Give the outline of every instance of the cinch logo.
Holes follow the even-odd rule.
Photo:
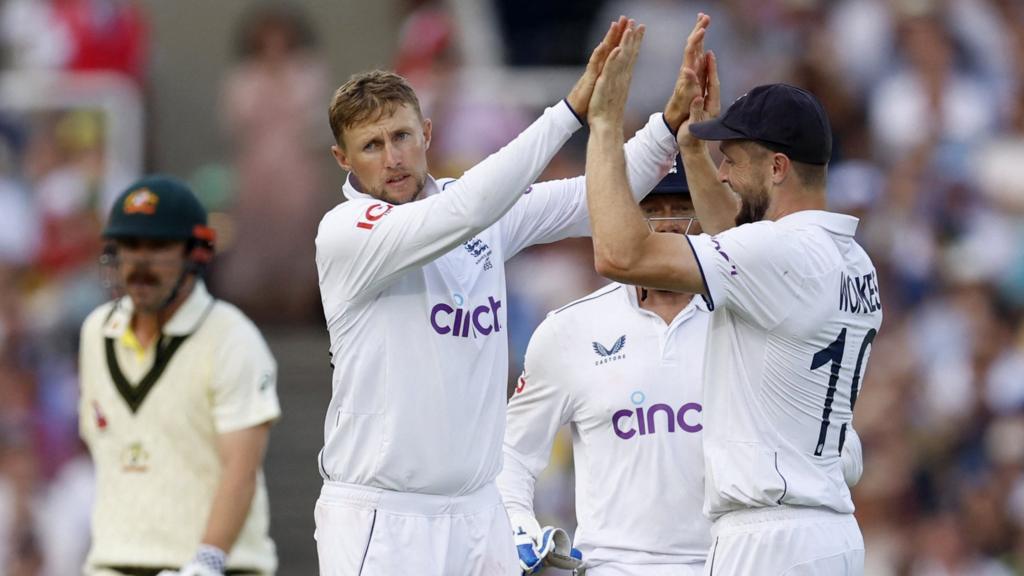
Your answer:
[[[471,337],[476,338],[478,334],[484,336],[501,331],[498,311],[502,305],[501,301],[488,296],[488,303],[474,308],[463,307],[463,298],[456,293],[454,300],[457,307],[442,303],[437,304],[431,309],[430,318],[431,325],[437,334],[445,335],[450,334],[456,337]]]
[[[612,416],[612,426],[616,435],[623,440],[627,440],[637,435],[643,436],[656,433],[659,420],[663,423],[663,431],[674,433],[677,427],[682,431],[692,433],[700,432],[703,428],[701,422],[693,422],[697,417],[687,417],[690,412],[702,412],[701,404],[694,402],[689,402],[676,409],[666,404],[658,403],[645,408],[639,405],[646,399],[643,391],[635,391],[629,396],[636,408],[618,410]],[[655,418],[658,413],[664,414],[661,418]]]

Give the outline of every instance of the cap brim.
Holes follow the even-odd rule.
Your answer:
[[[722,118],[718,118],[708,121],[696,123],[689,126],[690,133],[699,139],[714,141],[751,139],[750,137],[740,132],[726,126],[721,122]]]

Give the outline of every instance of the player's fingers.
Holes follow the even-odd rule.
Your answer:
[[[605,74],[602,74],[601,79],[604,79],[607,75],[616,73],[622,67],[623,55],[623,48],[620,46],[616,46],[611,52],[605,64]]]
[[[635,58],[646,29],[645,25],[640,25],[629,29],[624,33],[623,38],[620,44],[624,51],[626,59]]]
[[[646,32],[646,26],[640,25],[637,29],[635,37],[630,47],[629,62],[630,68],[634,64],[638,56],[642,42]]]
[[[684,51],[684,65],[696,69],[698,65],[698,60],[703,53],[703,42],[707,26],[711,20],[705,14],[700,13],[693,29],[688,37]]]
[[[709,52],[707,56],[708,80],[706,88],[707,92],[707,111],[710,117],[717,117],[721,109],[721,96],[720,81],[717,68],[717,59],[713,52]]]
[[[621,15],[613,24],[611,29],[607,35],[605,40],[609,46],[613,47],[618,45],[629,21],[625,16]]]
[[[690,122],[699,122],[704,120],[704,115],[705,113],[703,108],[704,104],[704,97],[698,96],[691,101],[690,110]]]
[[[616,24],[614,21],[610,25],[605,37],[602,40],[592,51],[588,64],[592,65],[607,52],[606,46],[610,45],[610,37]]]
[[[608,55],[612,49],[619,44],[623,32],[627,23],[627,19],[620,15],[619,19],[611,23],[605,37],[602,40],[594,49],[588,62],[587,69],[588,73],[599,73]]]

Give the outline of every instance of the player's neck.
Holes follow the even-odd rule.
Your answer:
[[[791,189],[777,195],[765,215],[766,220],[775,221],[794,213],[809,210],[827,210],[825,189],[804,190],[800,189]]]
[[[194,283],[190,281],[184,284],[173,301],[162,309],[156,312],[149,312],[136,310],[132,319],[132,330],[136,339],[143,348],[148,348],[160,335],[163,327],[184,303],[194,288]]]
[[[661,317],[666,324],[670,324],[675,318],[690,302],[693,298],[693,294],[678,293],[651,289],[639,287],[635,287],[640,308],[651,312]]]

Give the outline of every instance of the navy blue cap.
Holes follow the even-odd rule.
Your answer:
[[[661,194],[680,194],[689,195],[690,192],[683,167],[681,156],[677,154],[672,167],[666,176],[651,190],[650,195]]]
[[[828,117],[819,100],[808,91],[784,83],[758,86],[739,98],[720,116],[716,119],[691,125],[689,129],[693,135],[702,140],[752,140],[797,162],[819,165],[827,164],[831,156],[832,146],[832,136]]]

